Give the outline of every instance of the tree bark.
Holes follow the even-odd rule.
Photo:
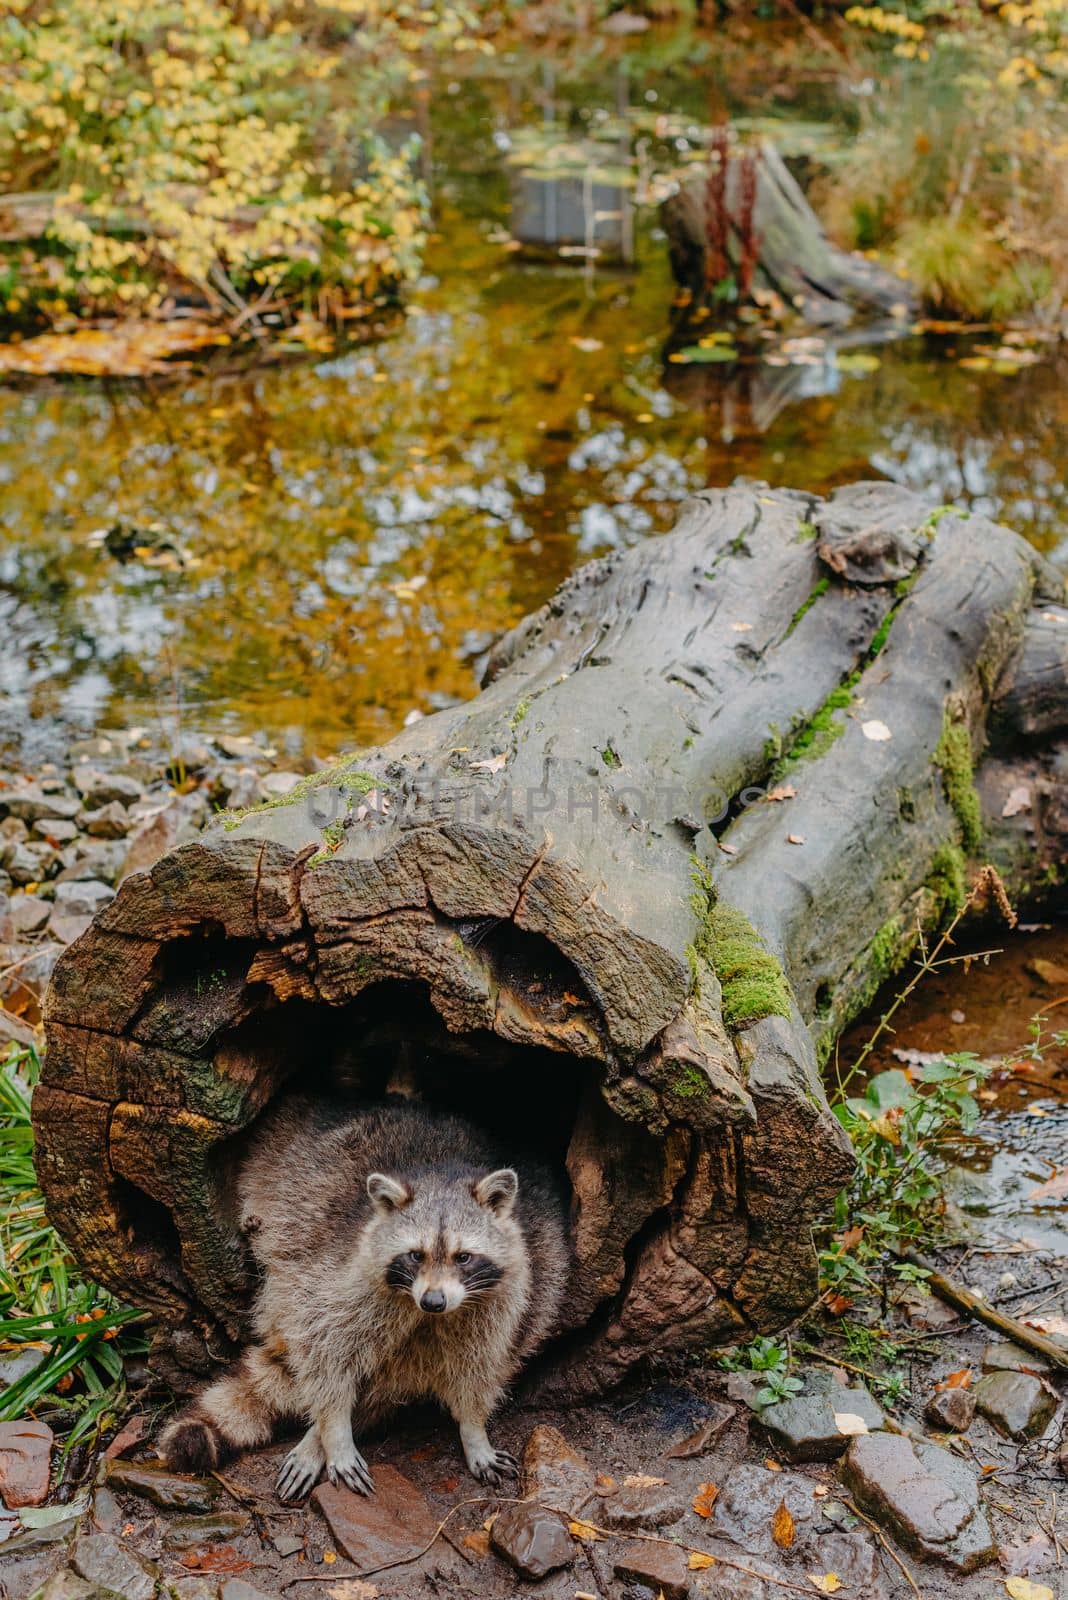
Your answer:
[[[749,485],[697,495],[672,534],[590,563],[497,645],[482,693],[309,780],[285,800],[223,822],[131,879],[57,966],[48,1007],[46,1068],[34,1100],[39,1172],[51,1216],[88,1271],[124,1297],[161,1313],[155,1358],[175,1378],[206,1371],[248,1333],[249,1267],[233,1216],[232,1177],[244,1130],[286,1088],[380,1094],[389,1083],[459,1109],[555,1161],[571,1180],[576,1271],[561,1338],[543,1385],[570,1397],[600,1393],[645,1355],[735,1342],[794,1318],[817,1290],[810,1227],[851,1173],[851,1152],[821,1088],[817,1056],[961,894],[967,861],[996,857],[1014,888],[1036,893],[1064,877],[1068,803],[1057,739],[1065,725],[1065,655],[1040,643],[1068,623],[1053,580],[1021,538],[981,517],[930,513],[914,494],[886,485],[858,485],[827,500]],[[971,782],[988,724],[997,741]]]
[[[660,217],[668,238],[673,273],[679,285],[690,292],[690,314],[721,292],[728,273],[737,281],[753,267],[751,290],[778,296],[784,308],[817,325],[842,325],[864,316],[903,318],[916,309],[916,296],[911,284],[860,255],[835,247],[787,166],[771,144],[765,141],[756,147],[725,148],[713,156],[713,167],[697,171],[660,206]],[[715,162],[726,162],[726,171],[719,185],[715,180]]]

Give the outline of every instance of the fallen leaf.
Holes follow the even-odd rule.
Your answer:
[[[1004,1580],[1006,1590],[1013,1600],[1054,1600],[1054,1591],[1047,1585],[1034,1583],[1024,1577],[1010,1576]]]
[[[779,784],[767,792],[764,797],[767,802],[782,802],[795,797],[798,791],[792,784]]]
[[[250,1569],[252,1565],[250,1561],[240,1556],[232,1545],[195,1551],[181,1558],[181,1565],[189,1570],[206,1572],[235,1574]]]
[[[837,1431],[842,1435],[851,1437],[868,1434],[869,1430],[863,1418],[857,1414],[848,1412],[834,1412],[834,1418]]]
[[[143,1438],[149,1421],[148,1413],[140,1413],[128,1419],[105,1450],[104,1455],[105,1460],[113,1460],[120,1456]]]
[[[972,1381],[973,1373],[971,1369],[960,1369],[949,1374],[941,1381],[934,1385],[937,1391],[969,1387]]]
[[[736,855],[738,852],[737,847],[732,844],[726,843],[722,841],[718,841],[719,849],[724,853],[730,855]]]
[[[842,1582],[834,1572],[829,1572],[825,1574],[807,1574],[809,1580],[819,1592],[826,1594],[833,1594],[843,1586]]]
[[[584,353],[592,353],[603,349],[603,340],[591,337],[571,336],[570,343],[574,348]]]
[[[365,1580],[359,1578],[343,1580],[326,1591],[331,1600],[378,1600],[380,1592],[375,1585]]]
[[[699,1485],[692,1503],[692,1509],[699,1517],[708,1518],[711,1514],[712,1510],[719,1493],[718,1486],[710,1482],[706,1482]]]
[[[323,1552],[321,1560],[325,1564],[331,1565],[337,1562],[337,1553],[329,1549]]]
[[[890,740],[892,736],[891,731],[884,722],[876,719],[867,721],[861,724],[861,730],[865,738],[874,742],[882,742]]]
[[[804,836],[798,835],[790,832],[787,836],[787,842],[793,845],[804,845],[805,841]]]
[[[1024,811],[1030,810],[1032,801],[1031,790],[1027,785],[1019,785],[1012,789],[1007,798],[1001,814],[1003,818],[1010,818]]]
[[[568,1523],[568,1530],[574,1538],[585,1543],[591,1543],[600,1541],[602,1536],[593,1525],[579,1520],[574,1520]]]
[[[465,1546],[481,1557],[488,1556],[490,1547],[489,1534],[485,1529],[480,1528],[465,1535],[462,1542]]]
[[[853,1249],[864,1237],[866,1228],[862,1225],[856,1225],[843,1232],[840,1236],[840,1242],[843,1248],[847,1250]]]
[[[1029,1326],[1048,1335],[1068,1338],[1068,1317],[1052,1315],[1038,1316],[1021,1316],[1020,1320]]]
[[[137,377],[180,370],[189,364],[169,360],[176,354],[231,342],[230,336],[216,326],[192,318],[158,323],[145,319],[130,319],[107,327],[77,330],[71,333],[39,335],[16,345],[0,345],[0,372],[22,372],[40,376],[61,373],[95,376],[107,375]]]
[[[617,1481],[615,1477],[609,1474],[597,1473],[595,1476],[595,1486],[598,1490],[608,1493],[612,1492],[617,1486]]]
[[[688,1568],[693,1571],[704,1570],[715,1564],[715,1558],[706,1553],[694,1550],[690,1552],[688,1559]]]
[[[782,1465],[772,1458],[766,1458],[764,1462],[765,1468],[776,1473],[782,1471]]]
[[[999,1559],[1008,1574],[1025,1575],[1034,1570],[1045,1571],[1052,1565],[1054,1550],[1049,1536],[1037,1529],[1028,1539],[1002,1548],[999,1552]]]
[[[831,1315],[837,1317],[842,1315],[851,1308],[854,1303],[850,1297],[840,1294],[834,1294],[826,1301],[826,1308]]]
[[[747,622],[736,622],[731,624],[731,630],[737,632],[752,631],[753,625]]]
[[[665,1486],[668,1480],[662,1477],[649,1476],[640,1474],[633,1474],[625,1477],[623,1481],[624,1487],[637,1488],[648,1488]]]
[[[774,1543],[781,1549],[787,1549],[793,1545],[795,1538],[795,1526],[794,1519],[783,1501],[781,1501],[772,1518],[771,1530]]]
[[[829,1485],[823,1484],[818,1484],[813,1489],[813,1493],[814,1497],[819,1498],[825,1497],[830,1493],[830,1489]]]
[[[470,764],[472,770],[484,770],[491,773],[496,773],[502,770],[507,762],[507,755],[503,753],[485,760],[477,761]]]

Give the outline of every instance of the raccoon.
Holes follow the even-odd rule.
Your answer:
[[[549,1176],[537,1168],[507,1166],[489,1140],[459,1117],[435,1115],[417,1104],[391,1104],[357,1110],[292,1099],[263,1119],[238,1176],[239,1218],[261,1275],[254,1308],[255,1340],[232,1368],[168,1427],[159,1444],[167,1463],[178,1470],[211,1471],[242,1451],[268,1442],[280,1421],[304,1420],[310,1425],[279,1471],[278,1492],[284,1500],[309,1494],[325,1468],[328,1479],[366,1494],[374,1491],[370,1472],[353,1435],[404,1402],[433,1396],[454,1416],[469,1469],[480,1482],[496,1486],[519,1471],[513,1456],[492,1446],[485,1428],[511,1377],[553,1330],[571,1266],[565,1206]]]

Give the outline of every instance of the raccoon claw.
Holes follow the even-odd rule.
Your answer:
[[[276,1490],[281,1500],[292,1501],[306,1498],[315,1486],[322,1470],[323,1460],[321,1454],[311,1452],[299,1444],[285,1457],[276,1482]]]
[[[327,1463],[327,1475],[330,1482],[336,1486],[339,1481],[354,1492],[367,1496],[375,1493],[374,1485],[367,1463],[359,1453],[355,1451],[353,1459]]]
[[[495,1449],[489,1456],[472,1463],[471,1470],[478,1481],[497,1488],[507,1479],[518,1479],[520,1472],[519,1464],[509,1452]]]

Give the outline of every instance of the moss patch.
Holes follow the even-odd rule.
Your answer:
[[[828,589],[830,585],[830,577],[824,576],[818,580],[809,596],[796,610],[786,630],[784,638],[789,638],[807,613]]]
[[[980,802],[974,783],[974,768],[970,734],[966,722],[956,717],[948,706],[944,712],[942,732],[933,759],[941,770],[945,796],[960,826],[963,845],[968,850],[976,850],[981,843],[982,833]]]
[[[229,831],[234,829],[249,816],[297,804],[316,789],[334,787],[350,796],[367,794],[379,785],[379,780],[367,772],[353,769],[358,757],[350,757],[322,771],[307,775],[285,794],[269,798],[257,805],[228,811],[224,814],[223,827]]]
[[[835,714],[849,708],[853,697],[853,686],[859,674],[853,674],[847,682],[833,689],[815,713],[800,729],[791,743],[788,753],[779,760],[771,774],[772,783],[778,782],[789,769],[801,761],[819,759],[845,731],[844,721]]]
[[[742,911],[715,899],[708,872],[702,863],[695,863],[695,892],[690,901],[701,923],[693,945],[692,969],[698,974],[702,959],[713,970],[722,988],[721,1011],[726,1027],[737,1030],[770,1015],[790,1016],[792,997],[782,967]]]
[[[510,719],[510,726],[513,731],[517,729],[528,714],[532,701],[531,696],[523,696],[515,706]]]
[[[963,850],[957,844],[944,844],[934,855],[926,881],[927,886],[936,897],[943,911],[957,912],[963,904],[967,894],[967,883],[966,862]]]

